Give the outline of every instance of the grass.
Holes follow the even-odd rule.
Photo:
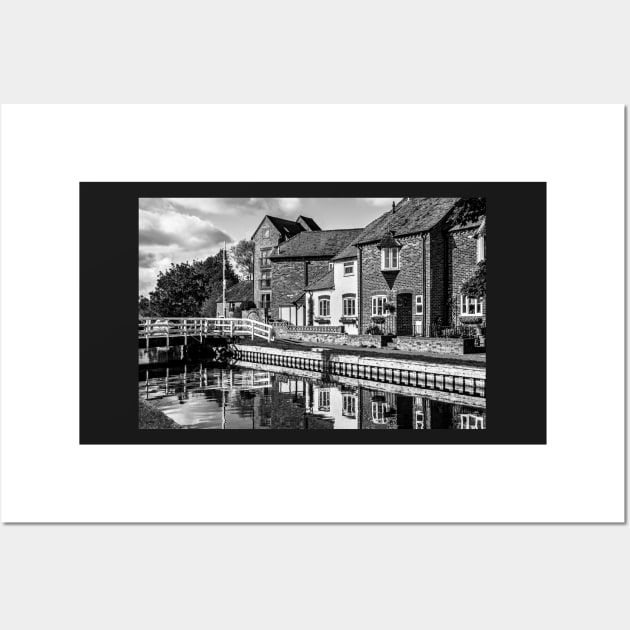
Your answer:
[[[151,404],[144,400],[139,399],[139,409],[138,413],[140,429],[185,429],[185,427],[175,422],[165,414],[151,405]]]

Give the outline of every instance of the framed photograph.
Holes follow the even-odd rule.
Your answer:
[[[81,183],[81,327],[86,375],[81,380],[81,443],[416,444],[544,444],[546,436],[546,256],[546,183],[284,183],[185,184]],[[110,241],[99,218],[107,207],[119,254],[110,266],[101,265]],[[102,353],[96,366],[88,358],[94,350],[89,338],[108,348],[119,347],[121,338],[138,352]],[[113,384],[118,395],[92,408],[102,381]],[[526,214],[537,230],[514,230],[514,214]],[[536,347],[536,353],[512,359],[524,338]],[[488,234],[496,266],[485,264]],[[514,405],[527,382],[527,405]],[[131,368],[121,364],[134,358],[138,376],[130,380]],[[400,197],[395,191],[412,191],[414,197]],[[112,273],[122,281],[107,283]],[[487,337],[488,303],[491,334]]]

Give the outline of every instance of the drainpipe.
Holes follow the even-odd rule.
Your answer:
[[[423,297],[423,324],[422,328],[423,332],[423,336],[427,337],[428,328],[427,305],[428,302],[426,294],[426,233],[422,233],[422,247],[423,269],[422,273],[423,275],[422,285]]]

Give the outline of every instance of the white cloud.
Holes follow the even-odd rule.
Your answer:
[[[279,208],[284,212],[292,212],[296,210],[300,207],[301,203],[301,198],[275,198]]]
[[[376,207],[383,208],[391,207],[392,202],[398,202],[399,198],[395,199],[389,198],[360,198],[365,202]]]

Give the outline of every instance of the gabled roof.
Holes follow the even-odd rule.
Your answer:
[[[353,244],[349,244],[336,255],[334,256],[333,260],[335,261],[339,260],[357,258],[358,256],[358,252],[357,248]]]
[[[318,225],[312,218],[303,216],[304,215],[300,215],[296,220],[296,222],[300,222],[300,219],[308,226],[310,230],[315,231],[320,231],[321,229]]]
[[[284,238],[289,238],[305,230],[303,226],[296,221],[293,221],[269,215],[265,215],[250,238],[253,238],[260,228],[265,219],[268,219],[273,226],[277,229]]]
[[[320,278],[307,286],[306,290],[312,291],[317,290],[330,289],[334,288],[334,271],[329,271]]]
[[[285,242],[279,245],[279,252],[268,257],[272,260],[279,260],[289,258],[315,258],[319,257],[330,258],[345,247],[351,242],[361,233],[362,229],[345,229],[341,230],[336,230],[316,231],[312,232],[304,231],[291,238]]]
[[[239,282],[226,290],[226,302],[236,302],[253,301],[254,297],[253,285],[253,281],[249,280]],[[223,301],[222,294],[216,300],[218,304]]]
[[[403,198],[393,209],[388,211],[369,224],[353,242],[355,244],[363,244],[378,241],[389,232],[393,232],[394,236],[410,235],[430,230],[450,212],[459,198]]]

